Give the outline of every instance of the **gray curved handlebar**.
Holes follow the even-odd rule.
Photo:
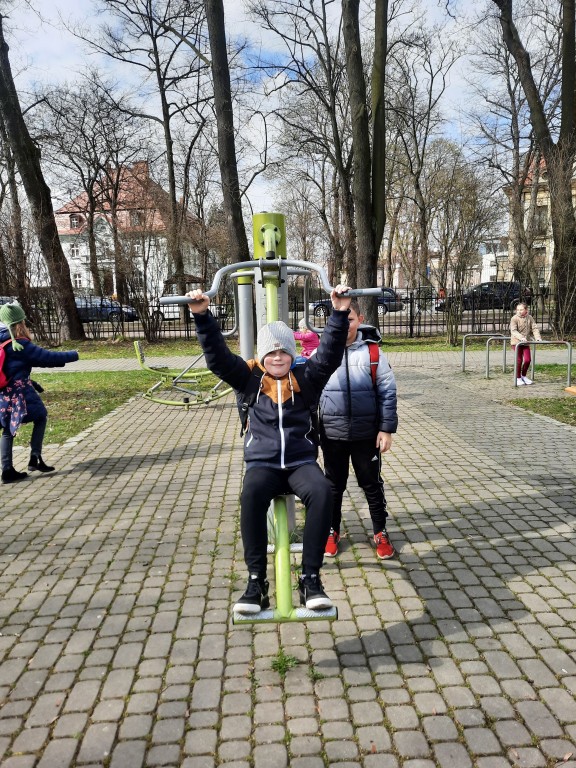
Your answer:
[[[236,270],[245,270],[247,275],[254,274],[255,265],[263,272],[270,271],[284,267],[289,267],[313,271],[318,273],[323,288],[329,295],[334,288],[329,284],[327,275],[323,267],[310,262],[279,259],[243,262],[227,265],[219,269],[214,276],[211,288],[203,294],[212,299],[217,293],[223,278],[227,274]],[[194,303],[194,299],[184,296],[170,296],[160,298],[160,305],[182,305]],[[377,296],[383,293],[380,288],[368,288],[364,289],[351,289],[344,294],[349,297],[368,296]]]

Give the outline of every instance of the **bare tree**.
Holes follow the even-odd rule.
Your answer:
[[[51,282],[65,315],[65,335],[75,339],[84,339],[84,331],[78,315],[74,298],[69,267],[60,243],[55,220],[50,191],[44,179],[40,162],[40,152],[30,135],[23,115],[13,78],[8,53],[8,45],[5,39],[3,25],[4,16],[0,15],[0,111],[4,124],[8,143],[13,154],[32,211],[39,244],[47,265]]]
[[[388,0],[375,0],[375,34],[374,57],[372,72],[372,100],[375,110],[372,114],[367,99],[367,91],[362,54],[359,14],[360,0],[342,0],[343,33],[346,55],[346,66],[352,126],[353,158],[353,190],[360,283],[367,286],[375,285],[379,250],[384,230],[386,208],[383,188],[385,176],[384,87],[384,70],[386,54],[387,20]],[[364,300],[364,310],[368,322],[378,325],[377,302]]]
[[[437,279],[440,284],[450,288],[454,300],[447,305],[446,317],[448,342],[453,345],[458,344],[458,330],[461,318],[461,306],[458,300],[470,272],[477,265],[480,258],[480,245],[490,237],[501,223],[502,197],[492,193],[495,186],[493,175],[470,159],[466,159],[462,148],[452,142],[442,139],[431,143],[428,159],[426,179],[429,187],[426,195],[430,203],[430,237],[438,258]]]
[[[417,284],[428,285],[429,245],[429,204],[423,188],[423,175],[425,170],[429,143],[438,136],[442,123],[440,102],[446,89],[448,74],[459,56],[451,39],[445,39],[438,28],[427,31],[421,26],[417,43],[395,55],[390,63],[390,71],[388,93],[390,112],[397,127],[397,136],[404,148],[404,159],[399,159],[411,181],[412,190],[410,195],[416,207],[418,227],[418,232],[414,232],[417,244],[413,256],[418,256],[416,268]]]
[[[282,43],[282,56],[271,60],[261,59],[259,67],[273,80],[280,102],[276,113],[283,122],[285,131],[282,139],[292,156],[301,156],[306,167],[313,156],[320,164],[329,162],[335,170],[334,184],[338,197],[338,206],[342,224],[337,251],[334,255],[336,270],[342,270],[346,275],[347,281],[354,285],[357,280],[356,236],[354,226],[354,204],[351,185],[350,122],[348,111],[348,97],[343,85],[346,78],[339,14],[333,0],[321,0],[320,4],[308,0],[256,0],[249,5],[252,16]],[[271,98],[274,90],[270,85],[268,91]]]
[[[538,266],[534,249],[536,238],[546,234],[547,222],[543,221],[538,203],[542,166],[542,156],[532,129],[527,101],[521,85],[517,66],[508,49],[503,47],[499,39],[499,30],[495,19],[487,19],[477,29],[475,37],[474,75],[470,78],[473,88],[481,97],[486,109],[476,111],[474,122],[480,129],[483,141],[478,150],[478,157],[497,170],[502,179],[509,202],[509,229],[513,271],[516,277],[537,287],[539,283]],[[534,25],[534,15],[540,18],[549,16],[548,6],[537,2],[530,17],[519,24],[519,29],[535,53],[532,59],[532,67],[549,121],[552,125],[557,118],[560,74],[561,36],[552,34],[553,27],[550,23]]]
[[[157,97],[158,113],[152,107],[138,112],[141,117],[152,121],[161,126],[165,151],[168,190],[170,203],[168,235],[168,248],[175,276],[179,281],[179,288],[183,293],[186,289],[184,275],[185,269],[181,243],[181,218],[178,205],[178,186],[175,171],[173,128],[174,120],[191,106],[192,101],[197,106],[205,103],[207,97],[199,80],[205,79],[208,67],[205,57],[200,54],[204,8],[204,3],[192,3],[186,0],[100,0],[102,10],[113,14],[116,24],[103,23],[98,40],[86,32],[75,32],[93,48],[116,60],[133,67],[142,74],[141,97]],[[189,88],[193,78],[197,87]],[[191,48],[188,42],[197,41]]]
[[[223,200],[230,236],[230,244],[234,261],[243,261],[251,259],[243,220],[235,143],[234,120],[232,96],[224,20],[223,0],[206,0],[205,9],[210,42],[213,89],[218,132],[218,154],[222,184]]]
[[[115,93],[115,86],[101,77],[96,70],[88,72],[77,82],[46,89],[39,96],[39,103],[35,113],[36,128],[41,132],[51,165],[57,167],[60,187],[67,183],[71,196],[76,192],[82,195],[82,212],[86,217],[86,228],[92,284],[97,295],[102,296],[104,291],[94,228],[96,214],[102,211],[110,183],[102,183],[110,168],[127,165],[135,157],[142,159],[142,147],[146,145],[146,137],[143,132],[142,120],[134,116],[127,118],[125,113],[131,109],[129,97]],[[118,293],[123,300],[127,300],[122,283],[123,268],[117,263]],[[120,102],[124,105],[121,112],[117,106]]]
[[[491,0],[498,8],[503,42],[513,57],[517,67],[521,84],[527,99],[533,131],[545,161],[550,195],[551,219],[554,242],[553,285],[556,306],[554,322],[556,332],[562,337],[576,332],[576,221],[572,193],[573,168],[576,157],[576,46],[575,0],[564,0],[558,6],[560,13],[558,24],[561,36],[561,99],[559,132],[555,132],[536,81],[530,55],[519,33],[513,17],[513,0]]]

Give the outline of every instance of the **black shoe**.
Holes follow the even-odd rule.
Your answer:
[[[254,614],[266,609],[270,606],[270,601],[268,595],[269,582],[256,574],[250,574],[245,592],[233,607],[233,611],[244,614]]]
[[[323,590],[323,586],[319,574],[312,574],[308,575],[304,574],[299,578],[299,585],[300,603],[310,610],[325,610],[333,607],[333,603]]]
[[[14,469],[14,467],[11,467],[5,470],[2,470],[1,476],[1,480],[2,484],[8,484],[16,482],[23,480],[28,477],[27,472],[19,472]]]
[[[56,467],[46,465],[43,460],[41,456],[31,454],[29,459],[28,470],[31,471],[39,471],[45,473],[54,471]]]

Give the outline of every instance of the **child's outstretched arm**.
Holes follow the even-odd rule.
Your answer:
[[[324,387],[332,374],[340,365],[344,352],[349,327],[348,314],[351,298],[342,294],[350,289],[346,286],[337,285],[330,294],[334,311],[329,317],[318,347],[315,354],[309,359],[306,374],[309,379],[320,392]]]
[[[232,353],[227,346],[218,323],[208,311],[210,300],[200,289],[195,289],[185,295],[195,300],[188,305],[194,316],[197,337],[202,347],[208,369],[232,387],[240,391],[244,390],[247,380],[250,376],[250,368],[241,357]]]

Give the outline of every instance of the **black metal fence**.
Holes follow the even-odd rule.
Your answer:
[[[416,291],[404,294],[399,302],[388,306],[380,306],[378,311],[380,327],[383,336],[412,338],[447,336],[447,306],[444,298],[428,290],[424,296]],[[85,320],[84,325],[87,338],[100,339],[123,336],[133,339],[151,337],[158,340],[179,338],[194,339],[195,331],[193,318],[186,306],[178,317],[159,319],[151,327],[149,313],[143,323],[132,314],[128,316],[122,313]],[[485,307],[459,302],[456,318],[459,333],[507,332],[514,309],[510,307]],[[62,319],[51,312],[48,306],[44,312],[38,306],[34,324],[39,336],[58,344]],[[550,331],[553,306],[550,297],[544,294],[535,294],[531,297],[529,310],[543,332]],[[289,299],[289,323],[293,329],[297,329],[299,321],[306,315],[301,292],[294,292]],[[235,328],[235,311],[233,302],[216,306],[218,322],[223,330],[229,331]],[[322,303],[318,306],[318,300],[312,299],[309,304],[308,315],[310,322],[320,330],[325,326],[327,318],[326,304]]]

